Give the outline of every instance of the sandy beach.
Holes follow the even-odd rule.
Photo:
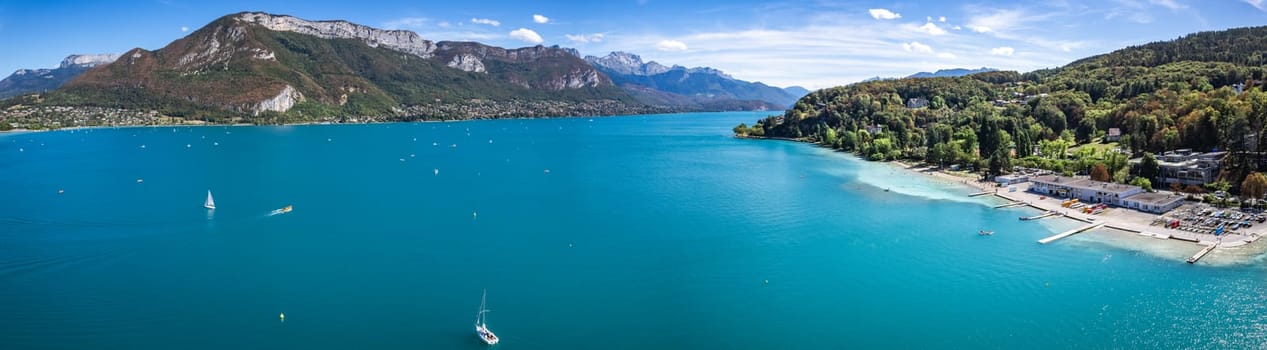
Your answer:
[[[1191,249],[1179,260],[1183,261],[1210,245],[1218,245],[1201,261],[1216,265],[1227,265],[1244,264],[1257,260],[1267,252],[1266,245],[1254,242],[1267,233],[1267,224],[1227,232],[1222,235],[1205,234],[1167,228],[1154,223],[1161,215],[1117,207],[1112,207],[1097,215],[1084,213],[1080,210],[1062,207],[1063,199],[1048,197],[1027,191],[1030,183],[1023,183],[999,188],[994,182],[980,181],[975,174],[945,172],[931,166],[894,162],[899,167],[942,181],[956,183],[975,188],[1013,203],[1020,203],[1045,212],[1050,211],[1060,214],[1043,220],[1050,220],[1063,217],[1090,225],[1103,225],[1103,227],[1078,234],[1078,236],[1092,236],[1094,240],[1115,247],[1138,251],[1164,258],[1175,258],[1185,245]],[[1174,211],[1186,210],[1195,204],[1188,203]]]

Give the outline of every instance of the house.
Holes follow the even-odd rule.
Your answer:
[[[906,107],[911,109],[928,107],[929,101],[923,98],[910,98],[906,103]]]
[[[1116,142],[1120,140],[1122,135],[1120,128],[1109,128],[1105,136],[1104,141],[1107,142]]]
[[[866,127],[865,130],[870,134],[874,135],[880,133],[884,131],[884,125],[880,125],[879,124],[875,125],[871,125]]]

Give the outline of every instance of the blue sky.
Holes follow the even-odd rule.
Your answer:
[[[1175,38],[1193,32],[1267,24],[1267,0],[1053,0],[1024,2],[1002,1],[691,1],[631,0],[570,2],[492,1],[200,1],[174,0],[107,2],[0,0],[0,72],[56,66],[64,56],[74,53],[120,53],[134,47],[156,50],[221,16],[242,11],[265,11],[314,20],[340,19],[377,27],[412,30],[431,40],[468,40],[512,48],[542,44],[577,48],[586,55],[602,55],[612,51],[628,51],[665,64],[715,67],[738,78],[780,86],[797,85],[818,89],[853,82],[874,76],[891,77],[945,68],[987,67],[1023,71],[1063,65],[1073,60],[1130,45]]]

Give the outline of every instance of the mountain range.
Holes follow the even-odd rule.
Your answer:
[[[65,58],[57,68],[47,69],[20,69],[4,79],[0,81],[0,99],[23,94],[43,92],[56,89],[93,67],[113,62],[119,56],[115,54],[98,54],[96,55],[71,55]]]
[[[729,101],[747,102],[750,106],[772,109],[784,109],[809,91],[799,87],[791,87],[787,89],[769,86],[759,82],[749,82],[737,79],[716,69],[705,67],[688,68],[676,65],[669,67],[654,61],[644,63],[639,55],[625,52],[613,52],[604,57],[586,56],[585,60],[611,78],[614,83],[624,89],[642,102],[650,104],[697,104],[706,106],[718,103],[734,103]]]
[[[784,89],[739,80],[713,68],[667,67],[654,62],[643,63],[637,55],[616,52],[603,58],[581,57],[575,49],[542,46],[508,49],[471,42],[429,41],[410,31],[377,29],[345,21],[310,21],[290,16],[253,12],[245,12],[222,17],[158,50],[133,49],[89,65],[65,65],[37,86],[16,75],[4,80],[13,82],[13,95],[62,88],[39,98],[42,105],[99,107],[157,111],[175,117],[221,120],[283,122],[362,116],[385,120],[432,118],[490,118],[512,116],[591,115],[679,111],[784,109],[807,91],[801,88]]]
[[[926,72],[919,72],[906,77],[907,78],[922,78],[945,77],[957,77],[980,73],[998,71],[998,69],[984,67],[976,69],[968,69],[964,68],[946,69],[938,70],[932,73]]]

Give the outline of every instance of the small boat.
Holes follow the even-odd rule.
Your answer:
[[[977,233],[981,236],[989,236],[994,234],[994,231],[991,231],[981,230]]]
[[[489,345],[494,345],[499,342],[499,338],[490,330],[488,328],[486,324],[486,318],[485,314],[490,310],[486,310],[486,289],[481,299],[480,309],[477,314],[477,318],[475,322],[475,331],[482,341]]]
[[[208,209],[213,210],[216,208],[214,200],[210,191],[211,190],[208,190],[206,199],[204,203],[204,207]]]
[[[292,205],[288,205],[284,207],[280,209],[279,208],[280,213],[287,213],[291,212],[293,208]]]

